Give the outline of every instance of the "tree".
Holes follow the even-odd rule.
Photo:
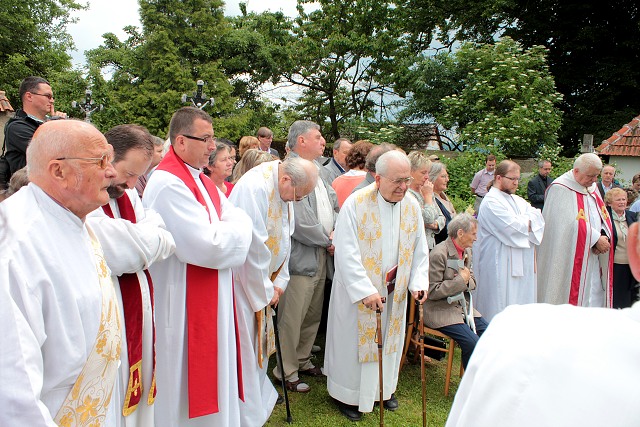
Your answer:
[[[73,11],[82,9],[83,5],[71,0],[38,0],[28,1],[4,0],[0,9],[0,87],[7,92],[7,96],[12,100],[17,100],[19,84],[23,78],[32,75],[48,78],[71,69],[71,58],[66,52],[74,47],[70,36],[66,31],[66,27],[71,21],[70,15]]]
[[[556,142],[561,116],[559,109],[555,106],[563,97],[555,91],[554,82],[546,64],[546,50],[541,46],[535,46],[526,50],[512,39],[506,37],[493,44],[464,43],[455,53],[441,53],[432,58],[426,58],[415,71],[416,93],[431,98],[414,101],[408,115],[417,116],[433,115],[437,122],[448,128],[456,128],[461,140],[470,145],[498,145],[509,156],[534,156],[540,147]],[[422,110],[423,106],[433,107],[429,110]]]
[[[371,118],[376,105],[374,101],[391,92],[389,86],[383,82],[385,71],[393,67],[393,60],[400,45],[394,21],[394,7],[387,1],[372,2],[367,0],[345,1],[319,0],[320,9],[307,13],[302,6],[312,0],[299,0],[298,15],[292,28],[293,35],[287,47],[288,57],[280,63],[279,75],[283,83],[299,87],[303,93],[299,107],[305,116],[321,122],[324,117],[328,117],[331,138],[340,137],[339,123],[349,118]]]
[[[604,2],[588,2],[552,0],[529,1],[525,0],[489,0],[473,2],[454,0],[427,2],[416,0],[407,0],[399,4],[399,9],[414,19],[401,19],[414,53],[422,53],[429,44],[435,22],[439,29],[438,36],[445,46],[450,47],[457,41],[492,42],[497,35],[509,36],[518,41],[526,48],[542,45],[549,49],[548,62],[550,71],[555,79],[558,91],[565,96],[560,106],[563,112],[563,124],[559,133],[560,141],[567,151],[575,151],[584,133],[593,133],[597,140],[603,140],[640,111],[640,68],[637,64],[640,53],[640,13],[636,2],[629,0],[615,0]]]

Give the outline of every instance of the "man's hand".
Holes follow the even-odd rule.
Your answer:
[[[334,255],[335,247],[332,243],[331,245],[326,248],[326,249],[329,254],[329,255],[333,256]]]
[[[272,299],[269,304],[271,306],[276,307],[279,301],[280,296],[282,295],[284,291],[281,288],[277,287],[274,286],[274,294]]]
[[[426,291],[420,290],[422,291],[412,291],[412,295],[414,299],[415,300],[421,304],[425,302],[427,299],[427,291]]]
[[[59,111],[55,111],[54,105],[52,103],[51,105],[49,114],[50,118],[59,119],[65,119],[67,118],[67,114],[63,112]]]
[[[383,306],[383,302],[382,298],[379,293],[375,293],[363,299],[362,302],[366,307],[374,311],[378,309],[379,309],[382,313],[384,308]]]
[[[610,246],[609,239],[605,236],[600,236],[600,237],[592,249],[593,253],[597,255],[605,253],[609,251],[610,250]]]
[[[469,268],[465,267],[463,268],[461,268],[458,272],[459,274],[463,279],[466,285],[467,283],[468,285],[471,275]]]

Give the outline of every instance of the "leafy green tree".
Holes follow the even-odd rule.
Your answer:
[[[454,0],[426,2],[418,0],[406,0],[399,3],[398,8],[406,16],[401,21],[409,38],[408,43],[414,54],[420,54],[428,47],[433,35],[432,28],[438,27],[437,38],[447,47],[453,46],[456,41],[475,41],[491,43],[497,35],[510,36],[527,48],[543,44],[548,50],[548,63],[559,92],[565,95],[560,107],[563,112],[563,124],[559,132],[560,142],[567,151],[575,152],[584,133],[594,134],[596,141],[605,139],[640,111],[640,69],[637,65],[640,54],[640,17],[637,2],[626,0],[613,0],[605,2],[587,2],[572,0],[542,0],[533,2],[526,0],[484,0],[473,2]]]
[[[298,4],[298,15],[295,19],[292,29],[293,36],[287,48],[287,58],[281,62],[279,76],[284,83],[298,87],[303,92],[299,110],[306,116],[318,121],[323,116],[328,118],[330,128],[327,134],[334,139],[340,137],[340,124],[350,118],[371,118],[374,107],[382,94],[390,92],[390,88],[384,81],[384,75],[393,65],[393,60],[401,44],[396,29],[394,18],[394,6],[388,1],[371,2],[367,0],[345,1],[319,0],[320,9],[307,13],[303,7],[312,0],[300,0]]]
[[[36,75],[51,79],[55,74],[71,70],[71,59],[67,51],[73,48],[73,43],[70,36],[67,32],[67,25],[73,20],[70,16],[71,12],[85,8],[81,4],[71,0],[35,0],[31,1],[3,0],[0,9],[0,88],[6,91],[7,95],[14,105],[18,103],[18,88],[22,79],[30,75]],[[57,96],[58,88],[55,88]]]
[[[433,58],[426,58],[416,72],[419,93],[426,93],[433,87],[433,93],[445,97],[416,102],[413,108],[430,104],[435,107],[430,111],[414,110],[413,115],[432,114],[436,121],[447,128],[456,128],[461,140],[470,145],[498,145],[508,156],[533,156],[541,146],[557,142],[557,134],[561,121],[561,113],[555,105],[563,98],[555,91],[554,82],[545,61],[546,50],[540,46],[524,49],[512,39],[506,37],[493,44],[480,44],[466,43],[453,53],[442,53]],[[442,71],[445,78],[442,80],[432,73]]]

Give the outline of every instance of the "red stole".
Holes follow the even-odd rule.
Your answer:
[[[143,390],[142,385],[142,357],[143,305],[139,279],[135,273],[127,273],[118,277],[123,303],[129,366],[129,379],[123,407],[123,415],[127,416],[135,411],[142,397]],[[120,217],[133,223],[137,222],[134,209],[128,195],[125,193],[115,201],[120,212]],[[156,366],[155,353],[155,326],[153,323],[153,378],[147,402],[150,406],[154,403],[156,392],[156,385],[155,370]],[[149,271],[143,270],[148,282],[152,309],[153,313],[153,285]],[[102,208],[109,217],[114,218],[115,216],[109,204],[105,204]]]
[[[189,419],[219,412],[218,397],[218,270],[187,264],[186,278],[187,292],[186,303],[187,315]],[[211,222],[211,216],[207,204],[186,164],[176,154],[172,146],[156,169],[166,171],[180,178],[207,212]],[[221,202],[217,187],[208,177],[201,173],[199,177],[213,204],[219,219],[221,218]],[[234,295],[233,307],[236,338],[237,370],[240,399],[244,401],[240,346]]]

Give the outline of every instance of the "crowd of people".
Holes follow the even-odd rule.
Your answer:
[[[89,123],[69,119],[55,109],[52,88],[44,78],[28,77],[19,88],[23,107],[5,128],[5,141],[11,176],[9,197],[0,204],[2,256],[0,260],[0,322],[5,336],[0,354],[0,425],[59,426],[263,426],[281,398],[273,382],[296,394],[312,391],[304,377],[326,377],[327,391],[344,417],[357,422],[382,399],[380,410],[397,411],[402,404],[396,397],[409,301],[420,304],[425,325],[454,339],[460,345],[466,374],[450,422],[469,426],[466,399],[479,393],[480,360],[491,360],[494,348],[480,347],[487,340],[500,349],[499,328],[516,305],[542,303],[602,308],[629,308],[638,297],[632,267],[638,254],[631,231],[637,213],[627,192],[614,182],[615,169],[590,152],[577,158],[572,169],[552,181],[550,161],[543,160],[527,187],[529,201],[516,195],[522,174],[518,163],[487,156],[486,167],[475,175],[469,187],[475,196],[474,214],[457,212],[446,193],[449,177],[446,166],[420,150],[406,153],[394,145],[337,139],[330,159],[320,163],[326,143],[318,124],[300,119],[289,127],[284,158],[271,147],[273,132],[265,127],[233,144],[215,136],[211,116],[196,107],[181,107],[171,118],[167,143],[138,125],[122,124],[103,134]],[[328,313],[323,367],[313,355],[324,309]],[[269,359],[276,351],[278,335],[282,356],[270,374]],[[472,358],[477,346],[483,355]],[[632,181],[640,187],[640,173]],[[523,327],[518,320],[507,327]]]

